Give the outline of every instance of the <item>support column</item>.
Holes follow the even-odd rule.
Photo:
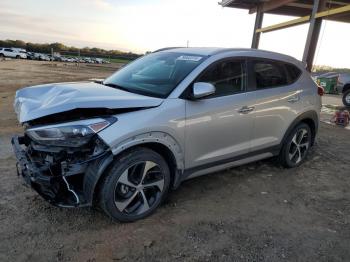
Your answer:
[[[252,48],[256,48],[256,50],[259,46],[260,37],[261,33],[260,32],[256,32],[256,30],[261,28],[262,26],[264,12],[263,14],[262,10],[262,4],[258,5],[256,15],[255,23],[254,27],[253,36],[251,47]]]
[[[309,28],[306,42],[304,50],[303,57],[302,61],[306,63],[307,65],[307,70],[311,72],[313,64],[315,54],[318,40],[322,24],[322,18],[315,18],[316,13],[325,9],[326,5],[326,1],[324,0],[314,0],[314,4],[310,20]]]

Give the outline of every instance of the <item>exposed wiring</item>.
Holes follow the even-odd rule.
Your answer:
[[[76,204],[78,205],[80,203],[79,198],[75,192],[75,191],[71,189],[69,184],[64,176],[62,176],[62,178],[65,182],[67,186],[68,191],[69,191],[75,196],[76,200]]]

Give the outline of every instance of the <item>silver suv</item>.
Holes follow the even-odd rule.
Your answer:
[[[317,133],[322,91],[313,81],[301,62],[289,56],[265,51],[249,49],[197,48],[170,48],[160,50],[136,60],[101,82],[58,83],[28,87],[17,91],[14,105],[19,121],[25,126],[25,135],[13,137],[12,142],[18,161],[18,173],[44,198],[54,205],[65,207],[79,207],[99,204],[110,217],[120,221],[133,221],[150,215],[163,201],[170,189],[177,188],[184,180],[212,172],[278,155],[280,163],[286,167],[296,167],[304,161]]]

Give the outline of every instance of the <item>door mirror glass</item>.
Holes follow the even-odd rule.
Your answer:
[[[201,98],[214,94],[216,89],[215,88],[211,83],[201,82],[196,82],[198,83],[194,83],[193,88],[193,98],[197,99]]]

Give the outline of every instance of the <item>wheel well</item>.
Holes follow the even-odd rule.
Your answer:
[[[316,135],[316,127],[315,123],[312,119],[308,118],[301,120],[301,123],[305,123],[306,124],[310,127],[312,135],[312,139],[311,143],[313,146]]]
[[[349,83],[345,85],[344,86],[342,92],[343,93],[347,92],[346,91],[350,89],[350,83]]]
[[[173,186],[174,184],[177,168],[176,160],[173,154],[170,149],[166,146],[160,143],[153,142],[149,142],[149,143],[140,144],[133,147],[131,148],[139,147],[143,147],[148,148],[156,152],[162,156],[164,158],[168,165],[170,172],[171,178],[170,185]]]
[[[129,151],[135,150],[137,148],[147,148],[152,150],[156,152],[162,156],[168,164],[171,177],[170,186],[174,186],[177,169],[176,159],[175,158],[173,154],[169,148],[162,144],[154,142],[148,142],[150,143],[145,143],[136,145],[126,149],[113,157],[113,159],[117,158],[119,156],[128,152]],[[105,169],[99,178],[93,191],[93,196],[92,198],[94,203],[96,203],[98,196],[98,192],[99,192],[102,181],[105,179],[106,175],[110,169],[111,165],[111,163],[109,163],[109,164]]]

